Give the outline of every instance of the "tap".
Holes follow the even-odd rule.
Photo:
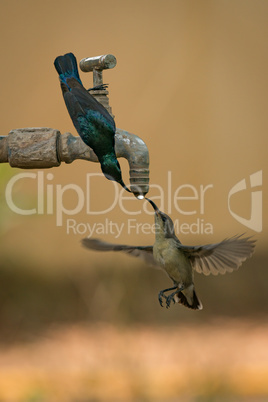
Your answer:
[[[56,129],[45,127],[29,127],[11,130],[7,136],[0,136],[0,163],[9,163],[11,167],[30,169],[48,168],[60,166],[61,162],[70,163],[77,159],[81,159],[93,162],[99,162],[95,152],[83,142],[80,137],[74,136],[69,132],[62,134]],[[149,154],[148,149],[144,141],[140,137],[117,127],[115,135],[115,148],[116,156],[126,158],[129,164],[129,173],[130,189],[137,198],[143,198],[149,190]],[[80,62],[80,69],[85,72],[93,71],[93,88],[88,91],[102,104],[113,117],[111,108],[109,104],[108,91],[103,84],[102,70],[115,67],[116,63],[116,58],[111,54],[82,59]]]

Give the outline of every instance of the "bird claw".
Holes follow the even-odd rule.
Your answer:
[[[174,295],[173,293],[167,297],[166,300],[166,308],[169,308],[172,300],[174,305],[175,303]]]
[[[108,84],[100,84],[98,85],[97,85],[93,87],[88,89],[87,91],[100,90],[106,90],[108,88]]]
[[[158,295],[158,298],[160,306],[163,307],[163,302],[162,298],[165,298],[167,301],[167,297],[164,295],[163,291],[160,291]]]
[[[161,307],[163,307],[163,297],[165,300],[166,304],[166,308],[169,308],[172,300],[175,305],[175,303],[174,294],[178,292],[176,292],[171,294],[172,295],[166,296],[164,293],[164,291],[160,291],[158,295],[158,299]]]

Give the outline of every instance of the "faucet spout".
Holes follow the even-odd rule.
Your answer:
[[[149,154],[148,149],[144,141],[139,137],[126,131],[117,128],[115,136],[115,150],[117,157],[123,157],[127,159],[129,164],[130,188],[133,193],[136,197],[140,199],[145,197],[149,190]]]

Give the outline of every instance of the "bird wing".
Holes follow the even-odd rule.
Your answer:
[[[105,119],[112,128],[115,133],[115,123],[113,118],[103,105],[94,98],[75,78],[68,78],[67,81],[68,86],[71,88],[70,92],[79,104],[85,115],[86,115],[88,111],[94,111],[100,113]]]
[[[64,83],[61,82],[61,87],[64,99],[67,109],[74,124],[76,126],[77,117],[81,115],[85,116],[85,112],[84,110],[75,96],[70,90],[69,92],[68,86]]]
[[[83,86],[79,84],[75,78],[68,79],[68,83],[71,87],[70,91],[66,83],[61,82],[61,87],[66,106],[70,116],[77,131],[85,143],[92,148],[98,157],[109,152],[114,148],[115,141],[114,136],[116,129],[114,120],[107,110],[89,94]],[[101,135],[96,135],[96,130],[100,134]]]
[[[98,239],[92,238],[83,238],[82,241],[82,245],[87,248],[97,251],[121,251],[132,256],[141,258],[147,263],[152,265],[159,266],[153,256],[153,246],[133,246],[117,244],[110,243],[102,241]]]
[[[214,275],[223,274],[237,270],[242,263],[244,261],[252,255],[255,247],[255,240],[252,240],[251,237],[240,237],[243,235],[239,235],[228,239],[226,239],[219,243],[193,247],[180,244],[176,245],[180,250],[184,251],[189,258],[193,267],[198,273],[202,273],[206,275],[212,274]]]

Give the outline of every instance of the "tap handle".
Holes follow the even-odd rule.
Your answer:
[[[80,68],[83,72],[90,72],[94,70],[95,69],[99,70],[110,69],[115,67],[117,62],[115,56],[114,56],[110,54],[106,54],[108,55],[103,55],[94,57],[86,58],[82,59],[79,64]]]

